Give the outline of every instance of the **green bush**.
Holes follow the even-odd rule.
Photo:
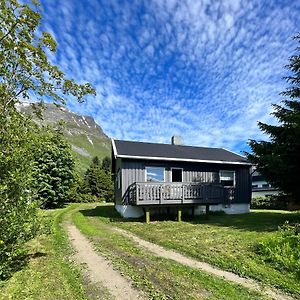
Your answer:
[[[295,272],[300,276],[300,223],[292,226],[287,223],[282,226],[276,234],[260,242],[257,248],[257,252],[262,256],[263,260],[272,264],[279,269],[283,268],[291,272]]]
[[[282,210],[287,209],[287,199],[282,195],[274,195],[272,196],[267,196],[263,197],[263,196],[256,197],[251,200],[251,208],[254,209],[267,209]]]
[[[32,150],[38,138],[36,132],[37,128],[28,119],[17,114],[12,114],[9,118],[0,118],[0,210],[0,279],[8,278],[13,271],[18,269],[24,262],[24,244],[37,234],[39,225],[38,210],[39,203],[31,200],[35,192],[32,188],[32,170],[33,166],[32,159]]]

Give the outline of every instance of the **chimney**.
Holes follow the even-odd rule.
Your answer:
[[[183,145],[183,141],[182,137],[178,135],[173,135],[175,136],[172,136],[171,140],[171,144],[174,145]]]

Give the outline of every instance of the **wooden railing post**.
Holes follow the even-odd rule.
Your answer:
[[[185,187],[183,183],[182,185],[182,203],[184,203],[185,195]]]

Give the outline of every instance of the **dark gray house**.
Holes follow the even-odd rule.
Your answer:
[[[250,172],[251,164],[242,156],[221,148],[195,147],[182,145],[180,137],[172,137],[172,144],[147,143],[117,140],[112,140],[112,170],[115,180],[115,206],[119,213],[125,217],[139,217],[146,213],[146,217],[151,212],[167,209],[177,209],[179,219],[183,210],[187,210],[192,213],[199,214],[209,210],[214,211],[222,210],[229,214],[244,213],[249,212],[251,196],[251,176]]]

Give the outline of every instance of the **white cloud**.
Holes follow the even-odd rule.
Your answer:
[[[272,102],[277,102],[281,99],[278,93],[283,90],[285,85],[281,78],[285,72],[283,68],[295,45],[289,37],[296,33],[299,17],[299,7],[294,3],[276,5],[265,1],[195,1],[159,0],[145,3],[134,1],[122,5],[116,1],[101,3],[95,0],[86,2],[57,1],[44,0],[45,29],[55,35],[59,46],[58,56],[52,59],[70,76],[75,78],[80,82],[88,81],[96,86],[98,95],[80,106],[72,100],[69,104],[70,108],[83,114],[92,115],[108,135],[117,138],[146,141],[167,142],[174,133],[182,135],[187,144],[207,146],[226,147],[236,151],[244,147],[248,138],[264,138],[257,126],[257,120],[275,122],[269,115]],[[56,11],[59,5],[61,12]]]

